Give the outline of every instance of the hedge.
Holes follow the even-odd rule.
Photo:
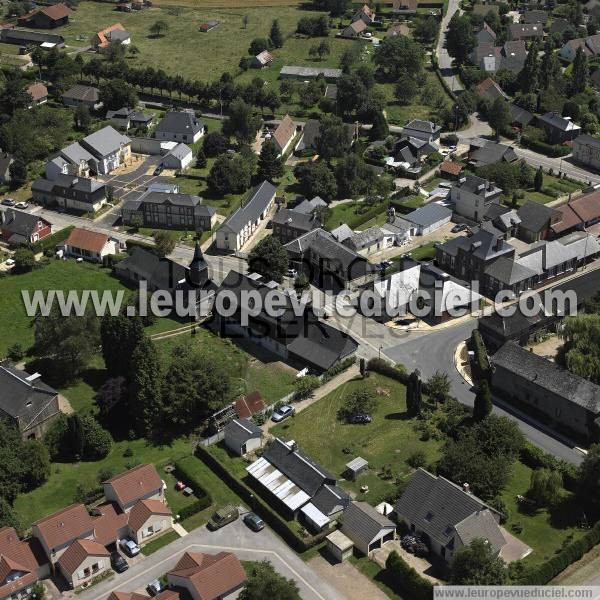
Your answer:
[[[491,367],[484,341],[478,329],[475,329],[472,333],[471,339],[472,347],[474,352],[476,369],[478,378],[487,380],[489,383],[491,378]]]
[[[538,447],[526,441],[520,452],[520,461],[527,466],[533,469],[544,468],[555,470],[560,472],[563,478],[563,484],[565,488],[573,492],[578,488],[578,469],[572,464],[548,454]]]
[[[323,384],[329,381],[339,374],[345,371],[355,364],[357,358],[353,356],[346,359],[338,363],[323,373],[321,377],[321,383]]]
[[[352,229],[356,228],[381,214],[381,212],[385,210],[385,206],[380,203],[371,207],[364,212],[358,214],[354,214],[347,218],[346,224]]]
[[[410,373],[398,370],[391,363],[379,358],[374,358],[368,361],[367,368],[368,370],[373,371],[400,382],[405,385],[408,385]],[[427,383],[423,380],[422,385],[422,390],[426,395],[428,392]]]
[[[562,145],[552,145],[529,137],[523,134],[520,141],[521,145],[525,147],[551,157],[563,157],[570,153],[571,150],[566,146]]]
[[[423,577],[400,556],[396,551],[392,551],[386,561],[386,570],[393,585],[397,586],[397,591],[402,595],[406,595],[415,600],[430,600],[433,596],[433,586],[431,582]]]
[[[212,497],[200,481],[194,472],[187,467],[182,460],[174,462],[175,469],[174,473],[178,479],[185,481],[188,486],[192,489],[197,499],[194,503],[185,507],[178,512],[180,519],[186,519],[196,514],[209,507],[213,502]]]
[[[218,461],[205,447],[198,445],[196,449],[196,455],[201,460],[236,493],[251,506],[252,510],[262,517],[265,522],[281,536],[288,545],[298,552],[305,552],[325,536],[312,537],[308,540],[302,538],[296,534],[285,520],[276,512],[252,489],[229,472],[227,468]]]
[[[571,543],[565,547],[557,554],[545,562],[527,570],[517,583],[520,585],[545,585],[573,563],[578,560],[600,542],[600,520],[581,538]]]
[[[75,226],[71,225],[56,232],[32,244],[31,248],[35,253],[44,252],[47,250],[55,250],[56,246],[60,244],[66,240]]]

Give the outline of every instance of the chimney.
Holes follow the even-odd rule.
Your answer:
[[[493,181],[488,181],[488,191],[492,191],[493,190],[495,186],[495,182]]]
[[[496,239],[495,248],[496,251],[502,250],[501,249],[503,245],[503,239],[500,237],[499,237]]]
[[[469,483],[463,483],[463,491],[468,494],[471,494],[470,487]]]

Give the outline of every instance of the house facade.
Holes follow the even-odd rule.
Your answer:
[[[235,211],[229,215],[216,232],[216,247],[221,250],[234,252],[240,250],[251,237],[262,221],[266,219],[274,204],[276,191],[276,187],[268,181],[264,181],[251,191],[249,195]]]
[[[102,262],[105,257],[111,255],[116,255],[118,252],[118,241],[105,234],[81,228],[75,228],[71,232],[64,244],[65,255],[77,258],[81,258],[93,262]]]
[[[76,84],[62,94],[61,98],[63,103],[67,106],[74,107],[83,106],[87,107],[90,111],[98,110],[102,105],[98,88],[80,84]]]
[[[205,127],[203,122],[197,118],[193,112],[185,111],[176,111],[172,110],[167,112],[156,128],[154,134],[155,138],[160,140],[178,142],[182,142],[185,144],[192,144],[198,141],[204,135]]]
[[[65,174],[55,175],[53,180],[42,178],[35,180],[32,185],[32,196],[35,201],[46,206],[58,206],[70,210],[87,213],[95,213],[107,204],[106,184],[94,179]]]
[[[459,215],[474,222],[481,222],[492,204],[498,204],[502,190],[494,185],[493,183],[479,177],[473,176],[461,177],[452,187],[449,194],[450,200],[455,204],[454,211]]]
[[[577,162],[589,168],[596,170],[600,170],[600,139],[586,134],[581,134],[573,140],[572,151],[573,159]]]
[[[0,213],[0,232],[3,240],[10,245],[17,246],[21,244],[34,243],[50,235],[52,231],[52,224],[42,217],[32,214],[10,209]]]

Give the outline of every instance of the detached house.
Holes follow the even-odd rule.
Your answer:
[[[57,561],[58,568],[72,588],[77,588],[90,581],[95,577],[106,571],[110,568],[110,553],[102,544],[90,539],[78,539],[70,545]]]
[[[436,142],[439,140],[442,127],[430,121],[415,119],[407,123],[402,129],[401,133],[403,137],[419,139],[429,143]]]
[[[91,41],[91,46],[98,51],[107,48],[112,43],[119,43],[127,46],[131,42],[130,35],[125,29],[121,23],[116,23],[107,28],[97,32],[93,37]]]
[[[52,224],[42,217],[29,213],[8,209],[4,213],[0,213],[1,220],[0,225],[0,232],[4,241],[11,245],[16,246],[21,244],[34,243],[42,239],[51,234]]]
[[[543,23],[535,23],[527,24],[515,23],[508,26],[508,38],[511,40],[523,40],[525,41],[542,40],[544,36]]]
[[[273,55],[267,50],[264,50],[257,55],[253,58],[251,66],[254,68],[262,69],[271,66],[274,59]]]
[[[564,44],[559,53],[560,57],[569,62],[573,62],[578,49],[581,48],[583,52],[588,58],[596,56],[600,54],[600,34],[596,34],[585,38],[578,38],[570,40]]]
[[[581,127],[573,122],[570,117],[562,117],[556,112],[550,112],[538,117],[538,124],[543,129],[550,144],[561,144],[567,141],[571,141],[578,137],[581,131]]]
[[[193,112],[183,111],[174,111],[172,110],[167,112],[156,128],[154,134],[155,138],[161,140],[177,142],[182,142],[186,144],[192,144],[198,141],[204,134],[205,129],[204,124],[201,120],[197,119]]]
[[[483,81],[477,85],[475,90],[477,95],[481,98],[485,99],[492,102],[498,98],[506,99],[506,95],[499,85],[492,79],[488,77],[488,78]]]
[[[498,204],[502,190],[492,183],[478,176],[470,176],[462,177],[451,187],[449,196],[451,201],[454,202],[454,211],[459,215],[474,222],[481,222],[492,204]]]
[[[426,541],[431,551],[448,563],[459,549],[470,544],[474,539],[479,538],[486,540],[494,555],[500,555],[507,542],[502,529],[499,524],[501,516],[499,512],[472,494],[467,482],[462,487],[440,476],[436,476],[419,467],[412,477],[408,486],[394,507],[398,519],[404,521],[412,533],[419,536]]]
[[[216,232],[216,247],[221,250],[238,251],[249,240],[260,224],[266,218],[274,204],[276,187],[266,180],[251,191],[249,195],[234,212],[229,215]]]
[[[18,429],[24,439],[41,439],[52,422],[60,413],[58,398],[58,392],[43,382],[39,373],[30,374],[17,368],[8,361],[0,362],[0,415],[4,421]]]
[[[74,228],[64,243],[65,254],[72,257],[85,259],[94,262],[101,262],[106,256],[118,254],[118,241],[105,234],[81,228]]]
[[[343,37],[351,39],[357,38],[366,31],[368,27],[366,23],[361,19],[353,22],[345,28],[342,31],[340,35]]]
[[[278,149],[280,156],[286,153],[290,147],[295,137],[296,131],[296,125],[287,113],[274,132],[272,138]]]
[[[108,502],[115,502],[123,512],[129,512],[138,501],[143,500],[157,500],[164,501],[164,487],[162,481],[153,465],[144,464],[113,477],[102,484],[104,489],[104,494]]]
[[[369,6],[365,4],[354,14],[352,18],[352,22],[357,22],[355,21],[361,20],[367,25],[372,24],[376,17],[375,13]]]
[[[59,27],[68,24],[69,18],[74,12],[68,6],[63,3],[59,3],[36,9],[18,18],[18,24],[23,27],[30,27],[38,29],[50,29]]]
[[[100,96],[98,88],[80,84],[76,84],[61,95],[63,103],[67,106],[75,107],[80,106],[86,106],[91,111],[97,110],[103,105],[99,98]]]
[[[591,167],[593,169],[600,170],[600,139],[583,133],[574,139],[572,148],[573,158],[575,161],[587,167]]]
[[[496,34],[490,26],[484,21],[482,25],[476,33],[476,38],[479,44],[494,44],[496,40]]]
[[[48,98],[48,91],[45,85],[41,82],[37,82],[26,87],[26,91],[31,98],[31,102],[28,106],[28,108],[32,108],[39,105],[46,103]]]

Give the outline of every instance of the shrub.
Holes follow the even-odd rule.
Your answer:
[[[520,461],[524,464],[532,469],[544,468],[557,471],[562,475],[564,488],[570,491],[576,491],[578,484],[578,475],[577,468],[572,464],[557,458],[545,452],[538,447],[526,441],[520,451]]]
[[[31,248],[35,253],[44,252],[47,250],[51,250],[53,254],[56,246],[60,244],[66,240],[75,226],[69,226],[32,244]]]
[[[426,456],[424,450],[417,450],[408,457],[407,462],[410,466],[416,469],[425,465],[426,463]]]
[[[386,570],[388,571],[392,585],[396,585],[401,595],[405,595],[415,600],[430,600],[433,596],[433,588],[431,582],[425,579],[413,568],[404,561],[396,551],[391,552],[386,561]]]

